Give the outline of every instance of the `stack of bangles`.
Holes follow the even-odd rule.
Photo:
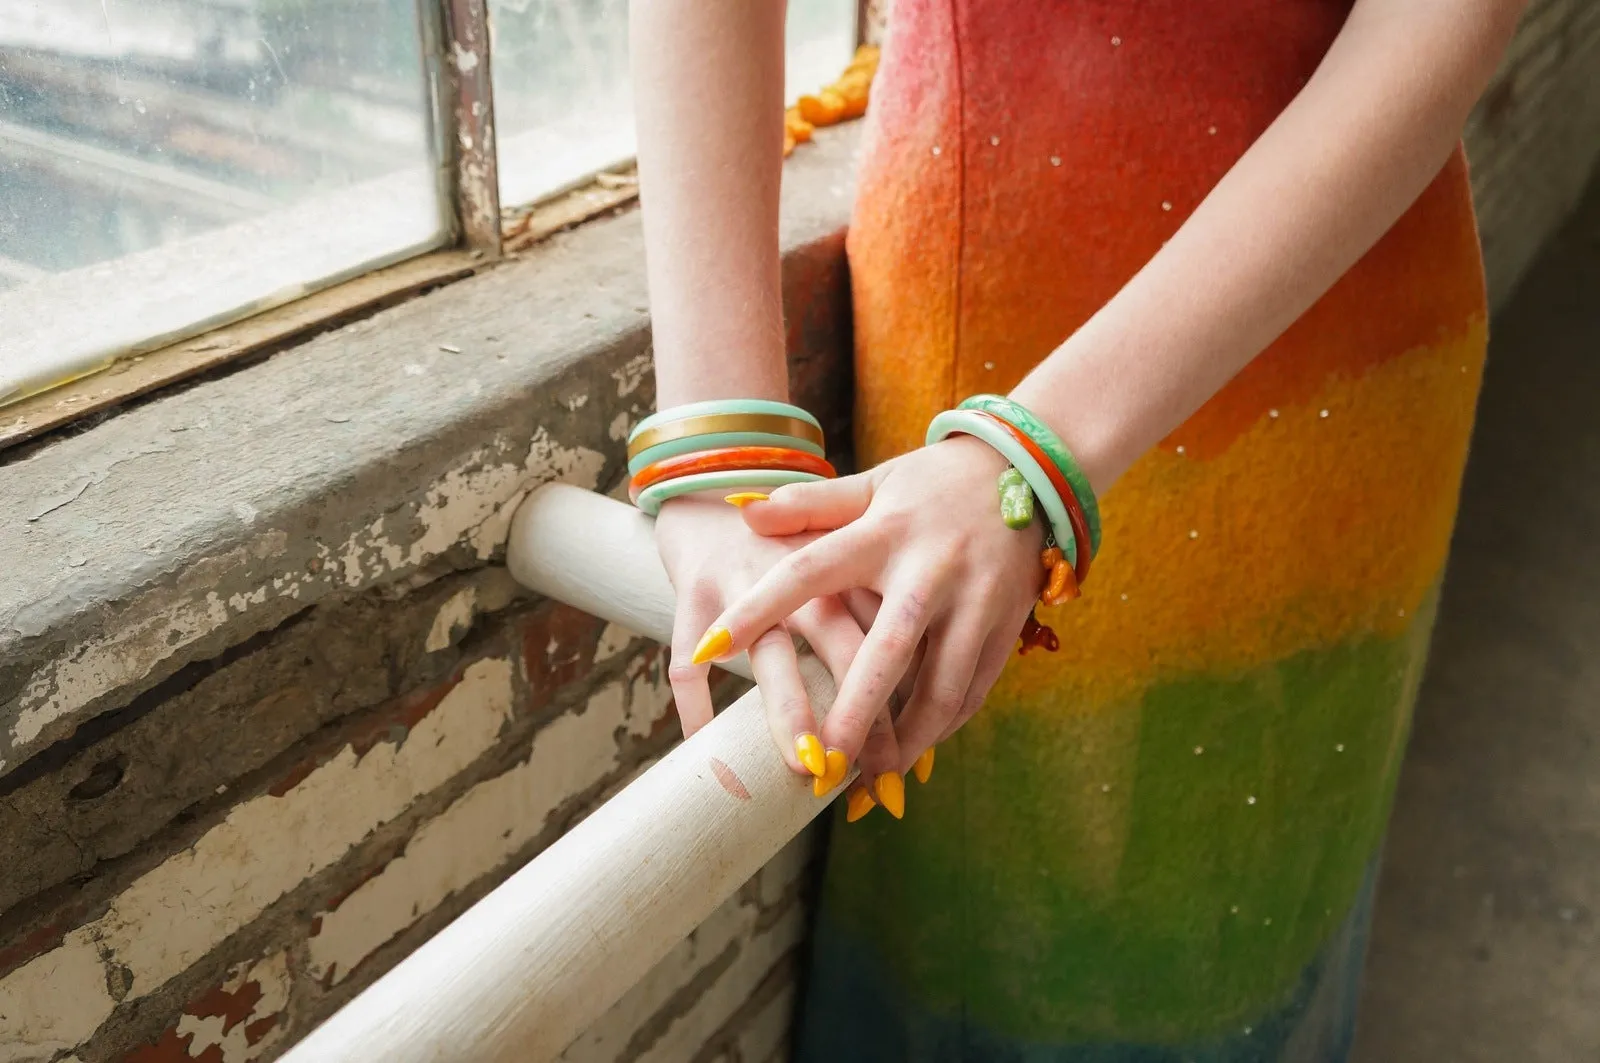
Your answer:
[[[835,478],[836,472],[824,456],[824,436],[819,422],[806,411],[786,403],[765,400],[735,399],[699,402],[667,409],[642,420],[628,437],[629,498],[647,515],[656,516],[667,499],[702,491],[739,491]]]
[[[1042,508],[1049,527],[1040,561],[1047,574],[1038,602],[1049,607],[1077,598],[1101,542],[1101,523],[1098,502],[1088,479],[1064,443],[1047,425],[1018,403],[997,395],[976,395],[932,419],[925,442],[929,446],[957,433],[977,437],[997,451],[1011,464],[998,481],[1001,515],[1007,526],[1018,530],[1031,526],[1036,506]],[[1020,654],[1039,646],[1053,653],[1059,646],[1057,635],[1031,612],[1021,632]]]

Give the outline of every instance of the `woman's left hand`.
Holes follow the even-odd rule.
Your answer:
[[[748,504],[741,510],[749,528],[764,536],[788,536],[817,531],[828,532],[777,563],[715,621],[702,641],[697,661],[710,649],[719,658],[739,653],[812,599],[864,588],[883,600],[819,733],[825,746],[843,751],[876,790],[884,773],[905,774],[924,751],[948,737],[976,712],[1005,665],[1042,585],[1043,518],[1021,531],[1006,527],[999,513],[997,479],[1008,463],[997,452],[972,437],[954,436],[852,477],[777,488],[767,501]],[[895,723],[899,763],[867,763],[878,744],[863,751],[870,728],[908,671],[924,637],[928,642],[910,697]]]

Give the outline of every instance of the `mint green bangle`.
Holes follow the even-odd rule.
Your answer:
[[[665,501],[681,495],[702,491],[784,486],[789,484],[819,481],[825,478],[814,473],[785,470],[749,470],[712,472],[693,474],[653,485],[640,492],[637,503],[638,508],[649,516],[656,517]]]
[[[643,419],[631,431],[628,438],[630,443],[641,433],[662,424],[697,416],[725,414],[759,414],[791,417],[807,422],[821,431],[822,427],[815,417],[803,409],[788,403],[758,399],[719,399],[685,404],[662,410]]]
[[[1027,408],[1009,398],[990,394],[973,395],[959,404],[958,409],[965,410],[975,409],[987,412],[1006,421],[1033,439],[1053,461],[1071,486],[1083,511],[1088,526],[1093,554],[1098,556],[1102,535],[1101,518],[1097,498],[1087,476],[1060,438]]]
[[[1052,531],[1069,564],[1076,566],[1077,542],[1065,506],[1044,468],[1010,435],[1001,427],[968,410],[954,410],[940,413],[931,421],[925,440],[925,445],[933,445],[953,434],[962,433],[978,438],[1000,453],[1025,479],[1045,512]]]
[[[629,460],[628,471],[630,477],[637,474],[644,467],[657,461],[699,451],[738,446],[761,446],[784,447],[801,451],[825,458],[824,448],[811,441],[774,433],[752,432],[723,432],[693,436],[667,441],[648,448]]]

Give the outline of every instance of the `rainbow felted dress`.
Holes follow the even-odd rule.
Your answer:
[[[1106,546],[1083,598],[1050,614],[1062,650],[1014,659],[984,710],[941,750],[931,783],[911,788],[904,822],[878,813],[832,832],[798,1048],[806,1063],[1339,1061],[1347,1056],[1375,873],[1443,571],[1483,365],[1486,315],[1481,262],[1464,161],[1459,152],[1387,236],[1265,354],[1123,478],[1103,500]],[[930,417],[970,394],[1008,390],[1136,272],[1305,83],[1349,12],[1338,0],[898,0],[873,96],[850,252],[856,313],[858,454],[866,465],[919,445]]]

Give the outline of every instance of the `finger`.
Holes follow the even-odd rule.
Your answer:
[[[983,705],[988,695],[1011,659],[1017,641],[1015,633],[1003,626],[991,633],[980,655],[974,675],[960,712],[936,741],[936,745],[946,741],[972,718]]]
[[[709,684],[709,666],[692,664],[692,659],[696,640],[705,627],[715,616],[719,605],[713,588],[697,586],[691,587],[678,598],[667,674],[684,735],[689,737],[713,719],[713,707]]]
[[[819,778],[826,774],[826,761],[822,744],[816,733],[816,721],[799,672],[798,659],[789,632],[781,625],[759,636],[749,651],[753,675],[760,690],[767,720],[775,742],[791,769],[798,773]]]
[[[842,683],[863,643],[865,636],[861,628],[836,596],[828,596],[810,601],[794,614],[789,622],[791,630],[806,640],[811,649],[834,676],[836,684]],[[824,759],[825,771],[814,773],[813,789],[816,796],[823,796],[836,787],[848,769],[848,762],[842,751],[826,748],[818,738],[816,749]]]
[[[943,735],[965,706],[991,626],[986,616],[977,609],[959,615],[930,638],[927,658],[916,679],[916,684],[910,702],[895,724],[901,752],[900,771],[910,770],[917,759]]]
[[[748,528],[762,536],[777,537],[837,529],[861,517],[871,502],[875,481],[871,473],[828,480],[788,485],[774,489],[765,500],[748,501],[738,507]]]
[[[852,762],[859,758],[875,719],[884,708],[909,665],[928,623],[930,611],[930,596],[919,586],[913,590],[895,592],[887,596],[823,725],[823,738],[826,745],[843,750]]]
[[[895,729],[892,723],[892,706],[886,703],[874,717],[862,748],[859,764],[861,771],[859,784],[869,789],[875,802],[881,805],[896,819],[903,818],[905,803],[903,775],[899,766],[901,758]],[[898,696],[891,691],[891,697],[898,701]]]
[[[812,599],[833,595],[859,582],[872,570],[882,551],[869,528],[858,525],[829,534],[785,556],[725,610],[702,637],[691,658],[696,664],[704,664],[747,648],[752,640],[790,616]]]
[[[864,588],[851,588],[838,596],[863,630],[870,630],[882,603],[881,596]],[[916,678],[920,670],[927,651],[927,640],[923,639],[919,644],[910,666],[897,686],[898,704],[893,706],[891,721],[911,698]]]

